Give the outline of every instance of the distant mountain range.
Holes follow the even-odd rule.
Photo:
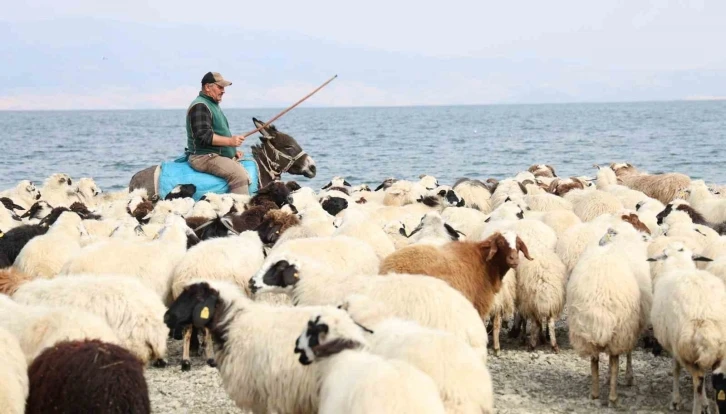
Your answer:
[[[0,22],[0,54],[5,62],[0,67],[0,109],[145,108],[180,108],[186,106],[198,89],[201,77],[208,70],[218,71],[234,82],[224,99],[227,107],[287,106],[335,73],[340,78],[309,102],[310,106],[411,105],[511,103],[631,101],[726,98],[726,70],[658,71],[592,67],[575,59],[567,61],[538,59],[536,54],[528,57],[470,58],[438,58],[355,47],[287,32],[244,31],[228,26],[213,28],[196,25],[146,24],[90,19],[63,19],[40,22]]]

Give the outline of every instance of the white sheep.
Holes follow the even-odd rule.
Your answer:
[[[627,354],[626,380],[629,385],[633,381],[631,353],[637,342],[642,329],[640,287],[632,269],[616,244],[610,241],[610,231],[597,243],[590,244],[581,257],[572,271],[567,287],[568,322],[570,343],[579,355],[590,358],[592,382],[591,395],[593,399],[599,398],[599,354],[603,352],[609,355],[610,383],[609,406],[615,406],[617,402],[617,378],[620,354]]]
[[[332,307],[312,316],[296,342],[295,353],[300,353],[299,362],[305,365],[315,362],[314,366],[318,368],[317,377],[320,384],[320,414],[350,413],[355,414],[373,413],[390,414],[405,412],[416,413],[445,413],[435,382],[430,377],[408,363],[398,359],[387,359],[369,352],[367,342],[363,335],[363,329],[354,323],[345,312]]]
[[[340,223],[332,236],[348,236],[356,238],[365,242],[371,246],[375,252],[379,260],[382,260],[396,249],[392,240],[386,233],[377,223],[370,219],[370,215],[364,211],[359,209],[352,209],[348,208]]]
[[[22,180],[12,189],[1,192],[0,196],[4,196],[10,198],[15,203],[27,210],[36,202],[41,199],[41,193],[32,181],[26,180]]]
[[[674,358],[673,389],[671,409],[680,410],[681,398],[678,384],[681,367],[686,367],[693,379],[693,413],[700,413],[709,405],[704,380],[706,372],[726,358],[726,288],[721,280],[706,271],[696,269],[692,251],[680,243],[673,243],[663,250],[663,254],[648,260],[663,260],[667,269],[655,285],[653,306],[651,316],[655,336],[658,341]]]
[[[496,209],[505,202],[507,198],[523,198],[526,193],[525,187],[519,182],[513,179],[507,179],[500,181],[496,189],[492,194],[490,199],[492,210]]]
[[[713,223],[719,223],[726,222],[726,198],[718,197],[711,193],[703,180],[694,180],[688,188],[688,201],[695,209],[701,213],[708,222]]]
[[[487,318],[492,322],[492,335],[494,356],[499,356],[501,351],[500,342],[500,334],[503,320],[510,321],[514,316],[516,308],[517,298],[517,282],[515,269],[509,269],[502,279],[500,290],[495,295]],[[519,323],[519,317],[516,323]]]
[[[24,224],[21,217],[18,216],[15,212],[4,207],[0,205],[0,230],[7,232],[9,230]]]
[[[62,213],[56,222],[51,226],[46,234],[35,237],[29,241],[22,249],[15,260],[14,266],[23,272],[34,277],[51,278],[58,274],[66,262],[81,250],[80,239],[86,232],[80,216],[76,213],[67,211]]]
[[[24,354],[16,337],[7,330],[0,328],[0,371],[0,406],[5,414],[21,414],[25,413],[26,400],[29,392],[28,365]]]
[[[52,346],[61,341],[96,339],[106,342],[120,345],[120,341],[112,329],[104,320],[88,311],[63,307],[50,307],[39,304],[30,305],[26,303],[17,302],[4,294],[0,294],[0,313],[14,316],[0,319],[0,328],[4,328],[16,337],[23,352],[28,365],[47,348]]]
[[[386,206],[403,206],[409,204],[414,204],[421,197],[427,194],[427,190],[423,185],[404,180],[400,180],[395,182],[388,188],[384,190],[385,195],[381,203]]]
[[[573,205],[573,212],[584,222],[591,221],[603,214],[613,214],[624,209],[622,202],[615,196],[607,192],[599,190],[574,190],[566,193],[565,198],[571,201]]]
[[[87,275],[74,275],[66,277],[51,279],[35,279],[20,286],[12,297],[19,303],[30,305],[40,305],[66,307],[81,310],[103,318],[120,340],[120,344],[138,357],[145,363],[151,360],[162,367],[166,364],[163,360],[166,354],[166,340],[168,333],[162,319],[166,308],[155,293],[144,286],[140,281],[126,277]]]
[[[188,286],[171,306],[164,317],[168,327],[174,329],[193,323],[198,329],[208,328],[219,341],[215,341],[215,357],[224,389],[239,408],[255,412],[304,413],[317,412],[319,397],[315,370],[302,367],[292,351],[295,340],[311,316],[319,312],[323,308],[302,306],[290,307],[253,302],[234,284],[223,281],[199,282]]]
[[[642,192],[635,190],[623,185],[619,185],[615,172],[609,167],[601,167],[598,165],[594,165],[598,170],[596,176],[596,189],[607,192],[617,197],[626,209],[635,210],[638,203],[640,203],[650,198]]]
[[[520,232],[516,233],[525,241],[533,260],[522,260],[516,270],[516,288],[517,308],[523,319],[531,321],[530,342],[529,346],[531,350],[535,348],[544,324],[548,326],[551,347],[555,354],[559,352],[555,332],[555,322],[561,314],[565,304],[565,285],[567,278],[567,269],[558,256],[550,249],[526,241]]]
[[[432,190],[436,189],[439,185],[438,180],[433,176],[425,174],[421,174],[420,176],[419,174],[419,179],[418,184],[419,184],[428,190]]]
[[[465,202],[465,206],[472,209],[478,210],[485,214],[491,212],[492,208],[490,200],[491,198],[491,194],[488,188],[483,182],[477,180],[461,179],[454,184],[453,189]]]
[[[217,216],[223,216],[227,214],[235,203],[235,199],[234,199],[226,194],[219,194],[210,192],[201,197],[200,201],[206,201],[210,203]],[[210,218],[215,218],[215,216]]]
[[[187,286],[203,281],[221,280],[233,283],[241,289],[247,290],[250,279],[261,266],[264,260],[263,245],[256,231],[245,231],[235,236],[214,238],[204,241],[192,247],[174,268],[172,280],[172,298],[176,299]],[[189,370],[191,366],[189,351],[192,332],[190,328],[185,327],[182,361],[182,370]],[[256,298],[259,301],[278,304],[290,304],[289,298],[284,295],[270,294]],[[212,354],[212,341],[211,334],[207,329],[205,336],[207,365],[215,366],[216,362]]]
[[[75,198],[90,209],[94,209],[102,200],[101,196],[103,192],[92,178],[85,177],[78,180],[76,190]]]
[[[61,173],[55,173],[46,179],[40,191],[42,199],[46,201],[54,207],[68,207],[74,202],[79,200],[76,196],[76,188],[73,184],[71,177],[69,175]]]
[[[562,238],[566,231],[576,225],[582,223],[579,217],[570,210],[556,210],[552,211],[546,212],[538,216],[535,216],[531,214],[527,214],[528,217],[541,221],[554,230],[558,239]]]
[[[282,264],[273,272],[255,275],[250,282],[250,289],[255,295],[268,292],[285,293],[289,295],[294,303],[302,305],[338,305],[350,294],[359,293],[384,304],[393,316],[416,321],[422,325],[451,332],[474,348],[482,358],[486,360],[487,333],[480,316],[469,300],[443,280],[422,275],[389,274],[384,276],[370,275],[342,275],[328,271],[308,262],[300,269],[294,264]]]
[[[447,207],[441,214],[442,219],[449,224],[455,229],[460,231],[469,237],[480,233],[488,216],[482,212],[473,208],[463,207]]]
[[[716,260],[720,258],[726,257],[726,237],[719,237],[719,238],[707,244],[700,253],[702,256]],[[704,262],[700,262],[696,264],[698,269],[705,269],[709,264]]]
[[[277,244],[269,253],[263,265],[259,268],[258,275],[264,275],[274,265],[281,261],[285,261],[289,263],[311,262],[324,267],[341,275],[364,274],[377,274],[380,261],[372,247],[359,239],[347,236],[336,236],[334,237],[319,237],[290,240],[281,244]]]
[[[366,335],[371,352],[384,357],[406,361],[431,377],[437,385],[442,400],[447,413],[492,413],[494,400],[490,374],[480,358],[469,345],[447,332],[423,327],[413,321],[392,317],[382,304],[375,302],[363,295],[350,295],[339,307],[347,312],[355,322],[373,330],[373,334]]]
[[[174,268],[184,256],[186,252],[187,238],[194,232],[186,226],[185,220],[176,215],[168,216],[167,222],[158,235],[156,240],[142,242],[137,240],[122,238],[111,238],[85,247],[63,265],[60,274],[66,275],[84,273],[121,275],[138,279],[145,285],[156,293],[163,302],[169,303],[171,299],[171,284]]]
[[[422,217],[418,226],[405,236],[410,240],[410,244],[426,244],[440,246],[448,243],[452,241],[460,241],[466,238],[463,232],[458,231],[451,226],[442,219],[441,215],[435,212],[429,212]]]

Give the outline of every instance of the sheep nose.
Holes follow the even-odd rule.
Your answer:
[[[259,289],[256,285],[254,279],[251,279],[248,285],[250,290],[252,294],[255,294]]]
[[[309,169],[311,173],[315,174],[316,172],[316,166],[314,165],[310,165]]]

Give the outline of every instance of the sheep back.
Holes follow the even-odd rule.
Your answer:
[[[15,336],[5,329],[0,327],[0,406],[5,414],[21,414],[25,413],[25,406],[29,390],[26,358]]]
[[[147,384],[143,374],[143,366],[140,360],[121,347],[96,340],[84,341],[62,342],[48,349],[38,356],[28,369],[30,388],[27,410],[28,414],[56,412],[117,413],[150,413],[150,405]]]

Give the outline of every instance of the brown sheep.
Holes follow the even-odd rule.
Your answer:
[[[129,206],[126,211],[140,223],[142,223],[144,218],[145,217],[152,212],[154,208],[154,205],[151,201],[145,200],[136,205],[132,211]]]
[[[282,234],[289,228],[300,224],[300,219],[294,214],[288,213],[281,210],[270,210],[265,215],[262,222],[257,229],[259,235],[262,242],[267,245],[274,245]]]
[[[548,190],[547,191],[552,194],[559,196],[564,196],[568,192],[575,189],[584,189],[585,186],[581,180],[577,180],[573,178],[561,179],[557,178],[551,182]]]
[[[528,260],[532,260],[524,242],[512,232],[497,232],[481,242],[451,242],[442,246],[422,245],[414,245],[403,248],[393,253],[384,259],[380,267],[379,274],[396,273],[429,275],[445,281],[460,292],[471,301],[482,319],[486,318],[492,305],[495,295],[501,288],[502,279],[509,269],[516,268],[519,264],[519,254],[520,250]]]
[[[648,196],[660,200],[663,204],[667,204],[674,200],[681,191],[689,187],[691,181],[689,177],[683,174],[677,173],[673,173],[657,174],[653,175],[639,172],[634,166],[628,163],[611,163],[610,167],[616,174],[618,182],[628,187],[642,192]]]
[[[553,178],[557,177],[555,170],[551,165],[545,164],[536,164],[528,167],[528,172],[532,172],[535,177],[548,177]]]
[[[24,283],[31,280],[32,277],[13,267],[2,269],[0,269],[0,294],[11,295]]]

